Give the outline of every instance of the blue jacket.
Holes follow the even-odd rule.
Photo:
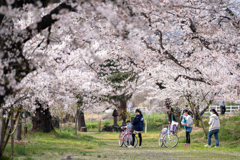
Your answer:
[[[191,134],[192,130],[192,118],[189,119],[189,121],[188,123],[187,118],[184,114],[183,116],[182,123],[187,123],[188,125],[189,126],[184,126],[186,132],[190,132]],[[191,120],[190,121],[190,119],[191,119]]]
[[[137,131],[143,131],[143,125],[144,119],[142,115],[136,115],[132,123],[133,123],[134,127],[134,130]]]

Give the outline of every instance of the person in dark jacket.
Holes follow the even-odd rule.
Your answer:
[[[223,101],[220,103],[221,115],[224,115],[226,111],[225,102]]]
[[[132,146],[127,147],[129,148],[133,148],[134,147],[135,139],[135,134],[138,134],[139,138],[139,144],[138,148],[141,148],[142,140],[142,136],[141,134],[143,130],[143,125],[144,119],[141,111],[139,110],[141,109],[136,109],[136,115],[132,123],[133,123],[134,127],[134,131],[132,135],[133,141]]]

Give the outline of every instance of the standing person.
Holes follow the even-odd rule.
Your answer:
[[[141,109],[136,109],[136,112],[135,110],[136,115],[132,123],[133,123],[134,127],[134,131],[132,135],[133,140],[132,142],[132,146],[128,146],[128,148],[134,148],[135,138],[135,134],[138,134],[139,138],[139,144],[138,148],[141,148],[142,140],[142,136],[141,134],[143,130],[143,125],[144,119],[141,111],[139,110]]]
[[[226,111],[225,102],[223,101],[220,103],[221,115],[224,115]]]
[[[220,121],[218,116],[219,116],[215,109],[211,109],[210,112],[211,114],[209,123],[210,127],[209,125],[208,141],[208,144],[204,146],[207,147],[211,147],[211,138],[213,134],[214,134],[214,135],[216,142],[216,146],[214,147],[219,147],[219,142],[218,135],[220,127]]]
[[[185,109],[183,112],[183,118],[181,124],[184,126],[186,134],[186,145],[185,143],[184,147],[190,146],[190,133],[192,132],[192,128],[193,122],[192,118],[189,114],[188,110]]]

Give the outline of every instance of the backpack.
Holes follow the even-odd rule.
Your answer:
[[[163,128],[162,131],[163,136],[164,135],[167,134],[168,130],[167,128]]]
[[[172,133],[176,133],[177,129],[177,125],[175,124],[170,126],[170,130]]]

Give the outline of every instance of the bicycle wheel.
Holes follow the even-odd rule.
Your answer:
[[[162,132],[160,132],[158,141],[159,145],[159,147],[162,147],[163,145],[163,138],[164,134],[163,136]]]
[[[119,137],[119,146],[122,147],[123,143],[123,134],[124,133],[120,132]]]
[[[133,140],[132,142],[133,137],[132,139],[132,134],[126,134],[123,138],[123,142],[126,147],[130,146],[131,144],[132,146]],[[133,146],[136,147],[138,143],[138,140],[136,136],[135,137],[135,141]]]
[[[178,144],[178,140],[179,140],[177,136],[178,135],[176,135],[173,133],[168,133],[170,134],[166,134],[163,139],[164,141],[163,142],[164,146],[168,148],[172,148],[176,146]]]

